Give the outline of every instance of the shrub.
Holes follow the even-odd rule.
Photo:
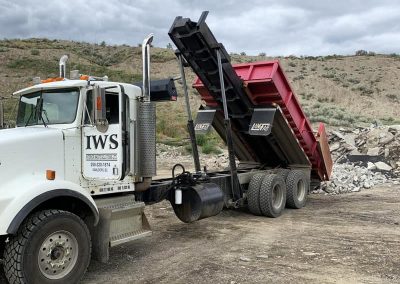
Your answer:
[[[197,136],[196,134],[196,141],[198,146],[203,146],[207,143],[208,137],[207,139],[207,135],[198,134]]]
[[[368,52],[365,50],[357,50],[355,53],[356,56],[363,56],[368,55]]]
[[[360,80],[354,78],[350,78],[349,77],[348,82],[355,84],[361,83],[360,82]]]
[[[31,51],[31,55],[37,56],[35,55],[40,55],[40,54],[39,50],[35,49],[32,49]]]
[[[202,147],[202,152],[205,154],[221,154],[222,152],[218,147],[214,141],[212,140],[208,140]]]
[[[291,67],[296,67],[296,64],[293,62],[289,62],[288,66],[289,65]]]
[[[293,81],[294,81],[306,79],[305,78],[303,75],[300,75],[295,77],[294,76]]]
[[[393,101],[396,101],[394,102],[398,101],[398,96],[395,94],[386,94],[386,97]]]
[[[261,52],[260,54],[259,52],[259,56],[264,57],[266,56],[266,53],[265,52]]]

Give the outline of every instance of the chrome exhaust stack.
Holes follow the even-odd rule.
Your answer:
[[[153,40],[153,35],[151,32],[144,40],[142,44],[142,50],[143,70],[143,90],[142,88],[143,94],[143,100],[149,102],[150,100],[150,50],[151,44]]]
[[[135,175],[141,178],[143,180],[135,185],[135,190],[140,191],[144,191],[150,188],[152,177],[156,176],[156,110],[155,103],[150,101],[150,49],[153,38],[153,34],[149,34],[144,40],[142,46],[143,72],[143,76],[142,97],[137,106],[137,120],[135,130],[135,139],[136,143],[135,152]]]
[[[68,60],[69,59],[67,55],[63,55],[60,59],[59,64],[59,77],[61,78],[65,78],[66,74],[66,64]]]

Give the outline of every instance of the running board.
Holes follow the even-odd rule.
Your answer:
[[[100,219],[98,225],[92,229],[92,246],[93,250],[92,254],[93,258],[101,262],[106,263],[109,258],[109,248],[128,242],[152,235],[152,233],[148,221],[144,213],[145,203],[135,201],[135,197],[132,195],[127,196],[123,196],[110,198],[103,198],[95,200],[97,207],[98,205]]]

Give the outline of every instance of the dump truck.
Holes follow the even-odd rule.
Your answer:
[[[222,44],[218,43],[205,21],[206,11],[197,22],[177,16],[168,33],[175,45],[188,117],[188,131],[191,143],[195,170],[190,172],[178,163],[172,169],[172,178],[156,179],[156,105],[165,101],[176,101],[178,96],[173,79],[150,80],[150,51],[153,35],[146,36],[142,45],[143,69],[143,82],[132,84],[108,81],[108,77],[97,77],[81,74],[76,70],[71,71],[68,79],[66,75],[67,55],[61,58],[59,64],[59,77],[46,79],[34,78],[34,84],[13,94],[20,98],[15,128],[0,130],[0,251],[6,277],[10,283],[79,283],[92,259],[108,262],[110,248],[151,235],[150,225],[144,213],[144,207],[166,200],[170,201],[176,215],[181,221],[189,223],[219,214],[223,209],[248,207],[253,214],[274,217],[281,215],[285,207],[300,209],[305,205],[311,182],[329,179],[332,164],[323,123],[315,134],[278,61],[257,62],[232,66],[229,56]],[[195,135],[208,132],[212,126],[227,144],[230,167],[222,171],[210,172],[201,167]],[[190,108],[185,71],[185,67],[191,67],[198,77],[193,86],[199,93],[204,102],[194,122]]]

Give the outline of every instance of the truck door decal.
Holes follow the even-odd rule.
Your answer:
[[[83,143],[84,147],[83,152],[83,173],[85,178],[92,179],[111,179],[116,180],[120,179],[122,170],[121,168],[122,162],[122,149],[121,149],[119,124],[110,124],[107,132],[103,133],[99,132],[95,127],[89,127],[84,129]]]

